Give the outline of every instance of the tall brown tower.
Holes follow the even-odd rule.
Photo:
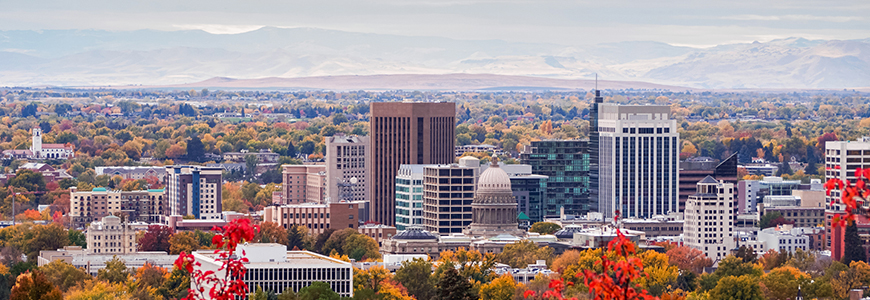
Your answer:
[[[455,103],[379,102],[372,102],[371,107],[370,134],[371,148],[368,166],[370,175],[371,209],[371,220],[392,226],[395,224],[395,180],[400,164],[442,164],[454,162],[455,128]]]

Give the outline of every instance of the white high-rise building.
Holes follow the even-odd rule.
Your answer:
[[[694,195],[690,195],[686,205],[684,220],[684,237],[686,245],[702,251],[708,257],[715,261],[722,259],[727,256],[736,245],[733,235],[734,220],[735,214],[734,187],[732,183],[720,182],[709,176],[697,183],[697,191]]]
[[[863,137],[855,141],[828,141],[825,145],[825,181],[836,179],[853,183],[857,182],[855,172],[858,168],[865,169],[870,168],[870,137]],[[845,206],[840,200],[841,194],[840,190],[833,189],[827,195],[825,199],[826,207],[825,219],[826,235],[826,246],[835,252],[831,254],[838,259],[842,254],[842,239],[831,241],[833,225],[832,221],[834,217],[845,211]]]
[[[598,158],[599,178],[597,186],[599,210],[606,218],[611,218],[618,209],[623,217],[647,218],[657,215],[664,215],[679,211],[679,158],[680,144],[676,121],[670,118],[670,106],[632,106],[600,103],[599,108],[598,127],[599,141]]]

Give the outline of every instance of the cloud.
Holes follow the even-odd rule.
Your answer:
[[[721,17],[721,19],[727,20],[750,21],[814,21],[833,22],[840,23],[863,20],[863,18],[854,16],[825,16],[803,15],[753,15],[734,15]]]

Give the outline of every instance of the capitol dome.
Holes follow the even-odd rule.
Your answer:
[[[504,170],[499,167],[497,158],[493,157],[493,160],[489,168],[486,169],[480,176],[478,182],[478,186],[477,193],[505,193],[512,194],[510,177]]]

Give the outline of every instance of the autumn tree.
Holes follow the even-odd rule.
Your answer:
[[[267,221],[260,224],[261,227],[257,238],[260,243],[272,243],[287,244],[288,232],[282,226],[274,222],[269,222]]]
[[[173,234],[169,240],[170,247],[169,248],[169,254],[174,255],[179,254],[183,252],[188,253],[192,253],[192,252],[200,249],[199,240],[194,232],[178,232],[180,233]]]
[[[712,267],[713,261],[705,256],[703,252],[694,248],[686,246],[677,246],[666,252],[668,258],[668,262],[676,266],[681,270],[684,270],[692,272],[696,274],[701,274],[706,267]]]
[[[497,259],[499,262],[507,264],[515,268],[523,268],[534,263],[538,260],[543,260],[547,262],[551,262],[553,258],[553,254],[554,250],[548,246],[538,247],[533,241],[523,240],[505,246],[502,252],[497,255]]]
[[[48,300],[62,300],[62,292],[50,282],[41,271],[34,270],[32,271],[23,273],[17,277],[15,284],[12,288],[10,298],[10,300],[29,300],[33,299]]]
[[[302,288],[297,295],[297,300],[340,300],[340,295],[332,290],[329,284],[324,282],[314,282],[310,285]]]
[[[440,276],[437,286],[438,293],[435,299],[442,300],[467,300],[476,299],[474,293],[472,293],[473,287],[472,283],[466,278],[460,275],[458,271],[455,268],[451,267],[445,270]]]
[[[111,299],[128,300],[133,299],[124,283],[114,283],[92,279],[84,282],[80,285],[70,290],[65,297],[68,300],[81,300],[104,299]]]
[[[94,278],[82,269],[77,268],[65,261],[61,260],[55,260],[39,268],[40,270],[51,283],[63,292],[65,292],[72,287],[86,280]]]
[[[129,279],[130,274],[125,264],[121,259],[116,256],[114,256],[112,260],[106,262],[106,267],[102,269],[98,270],[97,279],[105,281],[112,283],[120,283],[125,282]]]
[[[60,224],[43,225],[37,225],[33,227],[33,238],[28,243],[29,247],[28,258],[30,260],[35,261],[39,254],[39,251],[46,250],[54,250],[62,248],[69,245],[69,238],[68,234]]]
[[[712,289],[709,294],[711,299],[734,300],[763,300],[764,297],[757,277],[749,275],[744,275],[740,276],[727,276],[719,280],[715,288]]]
[[[167,226],[155,225],[150,225],[142,237],[138,241],[138,251],[162,251],[169,252],[171,245],[169,242],[173,234],[171,229]]]
[[[487,284],[483,284],[480,289],[480,300],[512,300],[517,294],[518,285],[511,274],[504,274]]]

